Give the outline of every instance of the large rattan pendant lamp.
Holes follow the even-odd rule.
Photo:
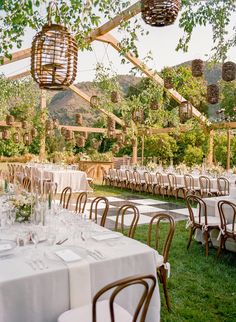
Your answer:
[[[78,48],[77,43],[66,27],[61,25],[52,23],[52,9],[55,9],[58,14],[58,9],[55,2],[50,2],[48,9],[48,23],[44,25],[42,29],[33,39],[31,51],[31,73],[34,80],[39,84],[40,88],[54,90],[61,90],[70,86],[75,81],[77,70],[77,60]]]
[[[178,14],[180,7],[180,0],[141,0],[141,5],[142,17],[145,22],[146,23],[152,26],[158,27],[162,27],[170,25],[174,23],[178,15]]]

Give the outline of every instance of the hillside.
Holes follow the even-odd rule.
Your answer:
[[[84,125],[88,126],[92,126],[96,120],[102,113],[97,110],[91,108],[89,104],[77,95],[70,90],[64,90],[66,91],[55,92],[57,93],[52,92],[49,105],[50,114],[54,117],[58,118],[61,124],[75,124],[75,114],[79,113],[83,114],[84,121]],[[217,82],[221,77],[221,63],[214,64],[216,65],[205,64],[205,78],[209,84]],[[125,95],[127,92],[129,86],[134,86],[140,81],[139,77],[128,75],[119,75],[118,80],[122,89]],[[102,95],[94,85],[93,82],[79,82],[76,86],[84,92],[90,96],[95,95]],[[215,106],[209,112],[210,115],[214,114],[217,107]],[[179,65],[191,66],[191,61],[189,61]]]

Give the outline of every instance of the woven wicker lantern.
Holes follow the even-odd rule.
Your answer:
[[[120,149],[119,145],[115,144],[112,149],[113,154],[114,153],[118,153]]]
[[[55,6],[57,11],[58,9],[55,3],[50,3],[48,10],[48,23],[44,25],[42,29],[33,39],[31,51],[31,74],[35,81],[39,84],[40,88],[55,90],[61,90],[70,86],[76,78],[77,68],[78,47],[76,41],[72,35],[71,35],[66,27],[58,24],[53,24],[51,19],[52,11],[52,7]]]
[[[108,130],[107,133],[107,137],[110,139],[115,139],[116,138],[116,134],[115,131],[111,130]]]
[[[212,84],[207,86],[207,99],[208,103],[213,104],[217,104],[219,100],[219,89],[217,85],[216,84]]]
[[[56,129],[59,127],[59,120],[57,118],[53,118],[53,128]]]
[[[228,61],[230,62],[225,62],[222,66],[222,79],[225,81],[231,81],[235,80],[236,74],[236,64],[233,62]]]
[[[30,145],[32,140],[31,141],[31,137],[29,133],[27,131],[23,136],[23,141],[26,146]]]
[[[80,114],[76,114],[76,121],[77,125],[82,126],[83,120],[83,116]]]
[[[144,120],[144,114],[143,110],[139,109],[135,109],[137,110],[134,110],[132,114],[132,118],[134,122],[142,123]]]
[[[100,102],[100,98],[98,96],[94,95],[90,98],[90,106],[94,108],[97,108],[99,106]]]
[[[31,132],[31,137],[34,138],[37,136],[37,130],[34,128],[32,128],[30,134]]]
[[[6,129],[5,128],[2,132],[2,139],[4,140],[8,140],[10,137],[9,131]]]
[[[191,69],[192,71],[192,75],[195,77],[199,77],[203,76],[203,70],[204,66],[203,61],[199,59],[196,59],[192,61]]]
[[[172,89],[173,88],[172,77],[166,77],[164,80],[164,87],[167,89]]]
[[[179,109],[179,114],[181,122],[184,122],[192,117],[192,107],[191,103],[190,103],[187,101],[183,101],[180,106]]]
[[[153,110],[158,110],[159,109],[159,105],[157,101],[152,101],[150,105],[150,109]]]
[[[107,126],[109,131],[115,131],[116,122],[112,119],[113,118],[108,117],[107,122]]]
[[[83,148],[85,145],[85,138],[83,136],[79,136],[76,140],[76,145],[79,147]]]
[[[27,129],[28,123],[27,125],[27,121],[23,121],[21,122],[22,126],[23,129]]]
[[[17,132],[13,134],[13,139],[14,143],[19,143],[20,142],[20,138],[19,133],[17,133]]]
[[[73,140],[74,136],[74,135],[73,131],[69,130],[66,130],[65,134],[65,138],[68,142],[69,141]]]
[[[14,122],[14,116],[10,115],[7,115],[6,118],[6,124],[10,126],[12,126]]]
[[[51,121],[50,119],[46,121],[46,130],[49,131],[53,130],[54,129],[54,125],[52,119]]]
[[[180,4],[179,0],[141,0],[141,5],[142,17],[145,22],[146,23],[152,26],[161,27],[170,25],[174,23],[178,15],[179,10],[180,8]]]
[[[112,91],[111,94],[111,102],[116,103],[118,103],[120,101],[120,97],[119,92],[115,91]]]

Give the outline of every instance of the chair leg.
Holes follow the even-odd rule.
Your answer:
[[[206,242],[205,247],[205,253],[206,257],[208,257],[209,247],[209,243],[208,238],[209,240],[209,235],[208,231],[205,231],[204,235],[205,239],[205,244]]]
[[[219,258],[220,255],[223,247],[225,243],[224,238],[221,236],[220,240],[220,244],[217,251],[216,257]]]
[[[192,228],[190,228],[189,240],[188,241],[187,248],[188,250],[192,241],[192,237],[194,232],[194,229]]]
[[[166,305],[168,309],[169,313],[171,311],[171,307],[169,297],[167,286],[167,273],[165,268],[161,268],[160,271],[161,277],[163,288],[164,295],[166,303]]]

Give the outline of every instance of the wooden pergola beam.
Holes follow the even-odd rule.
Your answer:
[[[59,129],[64,128],[65,128],[74,132],[92,133],[105,133],[107,132],[107,128],[97,128],[87,127],[77,126],[63,125],[59,125],[58,127]],[[115,130],[116,135],[117,134],[123,132],[120,130]]]
[[[124,55],[124,56],[134,65],[140,69],[143,73],[154,81],[158,84],[162,86],[164,86],[164,81],[158,74],[154,72],[150,69],[144,63],[129,52]],[[115,37],[110,34],[105,34],[107,35],[97,36],[96,40],[110,44],[113,48],[119,52],[121,52],[122,49],[118,41]],[[176,91],[177,90],[172,89],[168,89],[164,88],[171,96],[172,98],[180,104],[186,101],[187,100]],[[207,121],[207,118],[200,113],[193,105],[192,107],[192,111],[193,115],[205,122]]]
[[[20,122],[13,122],[13,125],[7,125],[5,121],[0,121],[0,127],[12,127],[21,128],[22,127],[22,123]]]
[[[10,64],[11,63],[24,59],[29,58],[31,54],[31,48],[27,48],[27,49],[20,50],[16,52],[12,53],[12,55],[11,59],[3,57],[4,56],[0,56],[0,60],[3,60],[2,65]]]
[[[10,76],[7,77],[8,80],[15,80],[25,77],[29,76],[31,73],[30,71],[24,71],[24,72]]]

